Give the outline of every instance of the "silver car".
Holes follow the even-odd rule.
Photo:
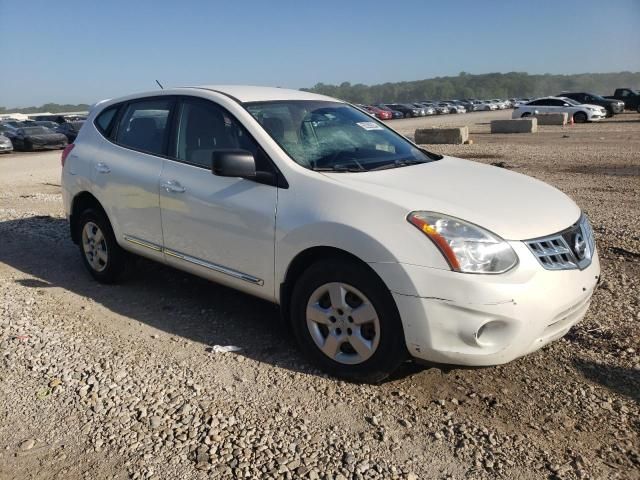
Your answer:
[[[11,140],[6,136],[1,133],[0,134],[0,152],[3,153],[8,153],[13,151],[13,146]]]

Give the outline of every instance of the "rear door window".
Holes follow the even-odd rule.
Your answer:
[[[152,99],[136,101],[127,105],[119,123],[115,140],[119,145],[152,154],[163,155],[166,150],[169,126],[169,115],[174,102],[173,98],[157,98]]]

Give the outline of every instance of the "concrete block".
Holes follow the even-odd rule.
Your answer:
[[[533,133],[537,132],[537,119],[529,117],[524,119],[498,120],[491,120],[491,133]]]
[[[467,126],[461,127],[436,128],[420,129],[416,129],[414,137],[416,144],[463,144],[469,140],[469,131]]]
[[[568,122],[568,113],[564,112],[558,112],[556,113],[539,113],[534,116],[537,120],[538,125],[566,125]]]

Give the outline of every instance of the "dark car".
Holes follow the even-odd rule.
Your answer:
[[[374,106],[382,110],[391,112],[392,116],[393,119],[397,119],[404,118],[405,115],[401,112],[397,110],[390,108],[384,104],[378,104]]]
[[[413,117],[417,117],[421,116],[421,111],[419,108],[409,104],[401,104],[395,103],[393,104],[385,104],[388,108],[399,111],[404,114],[405,118]]]
[[[608,99],[596,94],[581,92],[564,92],[557,96],[570,98],[582,104],[588,104],[601,106],[605,108],[607,112],[607,116],[612,116],[616,114],[624,112],[625,103],[623,101],[612,99]]]
[[[39,126],[23,127],[17,129],[15,136],[11,139],[15,150],[32,151],[38,149],[61,149],[67,146],[68,142],[66,136],[45,127]]]
[[[606,96],[603,98],[624,101],[624,109],[637,110],[640,114],[640,90],[629,88],[617,88],[615,91],[613,96]]]
[[[17,128],[7,123],[0,123],[0,134],[4,135],[9,138],[13,138],[17,132]]]
[[[55,114],[46,114],[44,115],[40,115],[32,116],[33,120],[42,121],[51,121],[59,124],[63,123],[68,120],[63,115]]]
[[[48,128],[53,129],[57,128],[59,124],[55,122],[51,121],[37,120],[33,122],[33,126],[42,126]],[[26,126],[28,125],[23,125]]]
[[[78,121],[76,122],[66,122],[59,125],[55,128],[55,131],[64,135],[67,137],[68,143],[73,143],[77,137],[78,133],[84,122],[82,121]]]

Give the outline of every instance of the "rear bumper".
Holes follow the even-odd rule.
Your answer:
[[[394,264],[399,268],[394,272],[390,266],[372,265],[390,287],[402,320],[407,348],[414,357],[431,362],[475,366],[503,364],[534,351],[566,334],[570,328],[583,318],[600,277],[600,268],[597,251],[590,266],[583,270],[548,271],[541,267],[522,243],[522,248],[516,249],[521,262],[513,271],[500,275],[471,275],[417,266]]]

